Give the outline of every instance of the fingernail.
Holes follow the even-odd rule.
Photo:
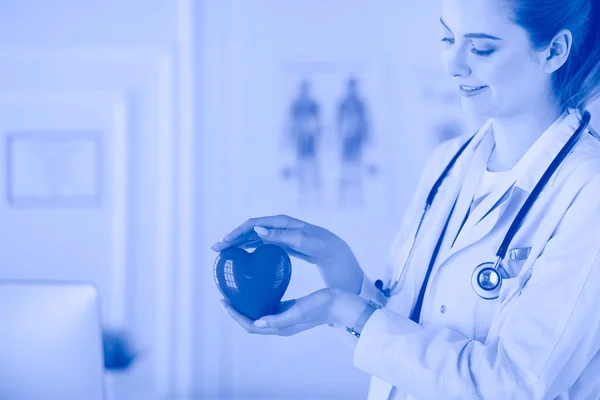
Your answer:
[[[263,328],[267,326],[267,322],[265,320],[261,319],[254,321],[254,323],[253,323],[255,327]]]
[[[211,248],[213,251],[217,251],[219,244],[219,242],[215,242],[211,247]]]
[[[265,236],[269,234],[269,230],[263,227],[257,226],[255,228],[254,226],[254,230],[258,235],[263,236]]]

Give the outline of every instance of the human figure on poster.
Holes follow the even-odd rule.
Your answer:
[[[299,204],[306,205],[312,201],[317,201],[320,199],[321,181],[319,170],[318,157],[319,141],[321,134],[320,109],[319,105],[312,97],[310,91],[310,84],[306,79],[300,83],[298,96],[292,103],[290,111],[290,119],[291,125],[290,134],[290,138],[295,147],[296,159],[295,175],[298,179]],[[287,176],[291,175],[288,171]]]
[[[352,205],[364,205],[363,188],[363,174],[365,170],[363,163],[363,150],[365,145],[369,140],[370,133],[366,107],[365,103],[358,93],[356,78],[352,77],[347,80],[347,92],[338,105],[337,124],[341,144],[341,172],[339,186],[339,201],[341,206]]]

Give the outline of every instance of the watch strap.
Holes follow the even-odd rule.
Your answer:
[[[345,328],[349,333],[358,338],[360,338],[361,333],[366,323],[372,314],[378,309],[382,308],[382,304],[377,301],[373,299],[370,299],[365,308],[362,314],[360,315],[355,324],[353,328]]]

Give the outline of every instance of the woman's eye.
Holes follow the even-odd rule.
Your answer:
[[[475,48],[471,48],[471,52],[476,55],[479,56],[484,57],[488,57],[496,51],[494,49],[486,50],[479,50]]]
[[[445,37],[441,39],[442,42],[446,42],[448,44],[452,44],[454,43],[454,39],[449,38]]]

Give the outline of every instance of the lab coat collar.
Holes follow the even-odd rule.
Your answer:
[[[581,119],[581,113],[576,110],[568,110],[559,117],[533,144],[510,171],[502,177],[496,188],[475,209],[471,220],[476,224],[480,222],[495,209],[507,201],[512,191],[517,187],[529,194],[541,178],[543,174],[560,151],[579,126]],[[493,137],[492,123],[486,125],[487,131],[485,135]],[[474,167],[486,168],[489,154],[485,153],[486,164]]]
[[[534,143],[531,147],[518,162],[512,170],[516,179],[515,185],[530,193],[533,189],[545,171],[553,160],[580,125],[582,118],[580,110],[569,109],[558,118]]]
[[[574,110],[569,110],[562,115],[542,134],[519,161],[512,170],[501,178],[496,187],[472,212],[462,226],[458,221],[463,221],[484,168],[491,151],[490,141],[493,141],[492,125],[489,121],[484,127],[485,131],[481,134],[476,153],[470,166],[471,171],[467,172],[465,181],[455,209],[458,215],[453,216],[448,233],[452,237],[451,245],[446,254],[440,261],[444,261],[460,250],[478,241],[493,229],[513,200],[521,202],[533,189],[547,168],[580,124],[581,114]],[[518,196],[512,196],[516,188],[522,189]]]

